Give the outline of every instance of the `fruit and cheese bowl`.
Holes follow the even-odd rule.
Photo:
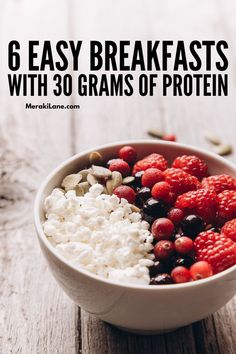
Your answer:
[[[62,288],[74,302],[91,314],[122,329],[137,333],[151,334],[169,331],[202,319],[216,311],[231,299],[236,291],[236,168],[234,164],[214,154],[192,146],[162,141],[142,140],[115,143],[94,148],[71,157],[55,169],[46,179],[38,191],[35,203],[35,223],[39,241],[52,273]]]

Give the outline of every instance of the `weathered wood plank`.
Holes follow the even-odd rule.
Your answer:
[[[10,98],[5,79],[0,81],[0,114],[1,118],[0,159],[1,172],[0,177],[0,238],[1,242],[0,253],[0,267],[1,271],[0,292],[1,297],[0,312],[0,353],[65,353],[74,354],[79,352],[79,332],[78,325],[79,313],[77,308],[64,294],[55,283],[40,252],[33,224],[32,208],[35,191],[44,177],[54,166],[67,157],[72,154],[71,145],[71,130],[70,111],[25,111],[25,102],[39,103],[46,102],[58,103],[70,103],[69,98],[57,99],[51,96],[44,98],[35,97],[31,98]],[[53,41],[69,37],[69,31],[67,14],[68,6],[67,1],[46,1],[34,2],[28,1],[8,1],[1,5],[1,59],[0,76],[4,78],[7,72],[7,43],[14,38],[24,43],[31,39],[49,39]]]
[[[232,85],[230,96],[225,98],[213,97],[209,98],[193,97],[188,98],[164,97],[157,96],[144,98],[136,97],[111,98],[107,97],[91,98],[79,98],[81,109],[77,123],[77,149],[118,140],[141,138],[147,138],[146,131],[153,126],[176,134],[179,141],[207,148],[213,148],[204,140],[203,129],[210,129],[228,142],[234,143],[232,130],[226,128],[234,123],[234,114],[236,107],[234,98],[236,85]],[[99,6],[81,3],[77,1],[74,4],[74,19],[81,17],[80,21],[73,21],[75,28],[75,33],[86,42],[93,38],[101,41],[107,39],[115,40],[126,39],[183,39],[187,40],[198,39],[222,39],[227,35],[218,4],[214,1],[196,4],[192,1],[182,1],[175,3],[168,1],[162,7],[154,1],[145,6],[139,2],[112,4],[108,2],[100,2]],[[224,353],[224,346],[229,354],[235,344],[228,326],[220,326],[227,321],[224,307],[215,317],[166,335],[153,337],[140,337],[120,332],[82,311],[82,348],[85,353],[174,353],[214,353]],[[85,59],[80,66],[81,73],[88,71],[88,64]],[[231,43],[230,53],[232,58],[236,42]],[[234,68],[230,65],[230,75],[234,76]],[[236,326],[233,320],[230,316],[232,328]],[[232,301],[226,308],[233,309]],[[205,328],[201,332],[199,328]],[[202,340],[198,339],[202,334]]]

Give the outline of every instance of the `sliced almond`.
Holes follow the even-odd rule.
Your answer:
[[[114,189],[121,185],[122,183],[122,177],[121,173],[117,171],[113,171],[111,177],[111,179],[107,180],[106,185],[107,190],[110,195],[113,193]]]
[[[75,188],[82,179],[82,175],[79,173],[75,174],[71,174],[65,177],[62,182],[61,185],[66,191],[70,190]]]
[[[88,192],[90,187],[90,184],[87,182],[83,182],[79,183],[75,188],[77,197],[78,196],[82,196]]]
[[[91,186],[97,183],[98,183],[98,179],[93,175],[90,173],[87,175],[87,180]]]
[[[148,135],[150,135],[152,137],[161,139],[163,137],[164,133],[156,129],[151,129],[147,131]]]
[[[92,169],[91,174],[96,177],[99,178],[107,178],[111,177],[112,174],[110,170],[104,167],[95,165],[92,165]]]
[[[79,172],[82,176],[82,181],[85,182],[87,181],[87,175],[92,172],[91,168],[87,169],[84,169]]]
[[[90,153],[89,157],[89,161],[91,165],[101,165],[103,162],[103,158],[101,154],[99,152],[95,151],[91,153]]]
[[[231,145],[227,144],[225,145],[220,145],[216,151],[218,155],[219,154],[221,156],[225,156],[230,155],[233,151],[233,149]]]
[[[132,183],[135,179],[133,176],[129,176],[124,178],[122,183],[126,185],[128,185]]]
[[[220,145],[221,143],[221,142],[220,138],[213,133],[209,131],[205,131],[204,134],[206,139],[211,143],[215,145]]]

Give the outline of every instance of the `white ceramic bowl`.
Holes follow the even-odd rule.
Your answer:
[[[141,141],[126,141],[98,147],[78,154],[65,161],[48,176],[38,191],[35,203],[35,223],[39,241],[44,255],[54,276],[59,284],[72,300],[88,312],[107,322],[126,330],[138,333],[149,334],[172,330],[202,319],[216,311],[228,302],[234,295],[236,291],[236,266],[206,279],[189,283],[158,286],[123,285],[111,282],[81,269],[78,269],[60,256],[46,238],[42,228],[44,217],[43,203],[46,196],[50,194],[53,188],[59,186],[64,176],[83,168],[87,164],[89,152],[96,150],[101,152],[105,159],[114,157],[121,146],[128,144],[133,146],[137,149],[138,157],[142,157],[150,153],[155,152],[162,154],[170,161],[179,155],[186,154],[194,154],[205,160],[209,167],[210,174],[227,173],[236,177],[236,167],[226,160],[216,155],[195,147],[174,143],[145,140]]]

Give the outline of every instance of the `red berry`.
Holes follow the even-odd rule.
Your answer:
[[[154,247],[154,253],[157,258],[161,260],[162,259],[167,259],[171,257],[174,252],[174,246],[173,242],[172,242],[168,240],[162,240],[158,242],[157,243]]]
[[[183,219],[185,215],[183,211],[181,209],[175,208],[173,208],[168,212],[167,217],[176,225],[180,224],[180,223]]]
[[[165,134],[162,136],[162,140],[173,142],[177,141],[176,140],[176,136],[173,134]]]
[[[171,191],[177,195],[184,193],[189,191],[196,190],[200,187],[200,183],[197,178],[187,173],[181,169],[174,168],[170,168],[165,171],[164,170],[165,180],[170,186],[171,187]]]
[[[135,200],[136,195],[134,191],[131,187],[122,185],[117,187],[116,187],[114,191],[113,190],[113,194],[117,195],[117,197],[126,199],[130,204],[133,204]]]
[[[202,181],[202,184],[203,188],[208,189],[212,189],[218,194],[224,191],[225,190],[236,190],[236,179],[228,175],[224,174],[220,175],[211,176],[206,178],[205,177]]]
[[[129,164],[125,161],[121,159],[113,159],[108,162],[109,168],[112,171],[117,171],[121,173],[123,177],[124,177],[128,176],[131,173]]]
[[[174,268],[171,273],[171,276],[175,284],[176,283],[182,283],[189,282],[191,279],[191,275],[189,270],[185,267],[181,266],[178,266]]]
[[[119,157],[128,163],[133,164],[135,161],[137,157],[137,153],[135,149],[131,146],[123,146],[119,151]]]
[[[236,191],[230,190],[226,190],[219,194],[218,195],[218,203],[219,203],[218,207],[218,211],[219,217],[223,219],[228,220],[235,218],[236,218]]]
[[[210,223],[214,221],[216,216],[217,206],[217,196],[214,191],[210,190],[200,189],[196,191],[191,191],[179,196],[176,201],[175,207],[181,209],[187,214],[195,214],[201,217],[205,222]]]
[[[175,249],[178,253],[183,255],[186,254],[190,253],[194,248],[194,244],[192,239],[188,237],[184,236],[181,237],[177,239],[176,240],[174,244],[175,244]]]
[[[161,182],[155,183],[152,189],[151,193],[153,198],[158,199],[160,199],[165,200],[167,197],[167,200],[171,191],[171,189],[170,185],[166,182],[162,181],[164,182]]]
[[[172,238],[171,237],[174,231],[174,224],[169,219],[165,218],[159,218],[154,221],[152,225],[151,231],[155,239],[160,240]]]
[[[208,262],[204,261],[200,261],[195,263],[190,267],[190,273],[193,280],[198,280],[209,277],[209,276],[213,275],[212,267],[211,266]]]
[[[156,182],[163,181],[164,179],[164,175],[162,171],[156,168],[148,168],[148,169],[144,171],[144,173],[142,177],[142,184],[144,187],[148,187],[151,188]]]
[[[231,239],[235,242],[236,242],[236,219],[233,219],[225,223],[221,230],[221,233],[225,234],[223,235]]]
[[[194,241],[194,245],[196,254],[197,261],[205,261],[211,264],[214,274],[218,273],[236,264],[236,243],[234,242],[223,234],[220,234],[209,230],[199,234]]]
[[[178,168],[179,168],[192,175],[196,177],[200,180],[208,175],[208,169],[207,164],[196,156],[192,155],[184,155],[177,157],[174,161],[171,167]]]
[[[167,167],[167,160],[161,155],[156,153],[152,153],[136,163],[133,168],[133,175],[140,171],[144,171],[152,167],[156,168],[162,171],[164,171]]]

